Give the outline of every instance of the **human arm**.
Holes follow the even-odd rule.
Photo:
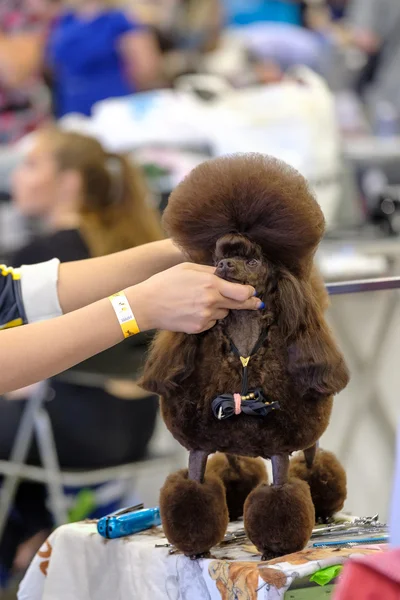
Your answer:
[[[180,250],[168,239],[151,243],[106,256],[79,261],[61,264],[59,269],[58,292],[59,301],[63,312],[69,312],[101,299],[117,291],[139,283],[159,272],[183,262],[184,258]]]
[[[384,41],[396,33],[397,25],[399,17],[399,10],[398,3],[392,0],[381,0],[379,3],[374,0],[352,0],[349,5],[347,19],[351,42],[359,49],[367,54],[375,54],[379,49]]]
[[[144,30],[127,32],[121,39],[120,44],[120,48],[123,60],[126,75],[138,90],[150,89],[159,85],[161,81],[161,57],[155,37],[150,31]]]
[[[308,0],[307,2],[303,2],[303,14],[302,18],[303,24],[309,29],[314,31],[327,32],[331,27],[332,23],[330,10],[326,0]]]
[[[219,0],[212,0],[208,6],[208,14],[206,20],[206,24],[208,24],[208,33],[200,50],[204,52],[212,52],[218,48],[224,23],[224,15],[222,5]]]
[[[55,375],[116,344],[124,338],[110,302],[106,297],[67,314],[53,319],[0,332],[0,363],[2,367],[0,379],[0,395]],[[229,309],[257,309],[261,301],[253,296],[253,288],[227,282],[215,276],[212,268],[189,264],[182,264],[162,272],[139,284],[127,288],[125,292],[141,330],[161,329],[198,333],[213,326],[217,320],[225,317]],[[82,292],[92,284],[85,283]],[[120,286],[110,288],[114,293]]]

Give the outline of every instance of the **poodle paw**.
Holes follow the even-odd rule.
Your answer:
[[[208,558],[211,556],[210,552],[203,552],[205,553],[197,554],[189,556],[190,560],[194,560],[193,561],[201,559]]]
[[[302,453],[294,457],[290,463],[290,477],[296,477],[308,483],[310,487],[311,495],[314,505],[317,520],[326,521],[336,513],[342,509],[347,495],[346,478],[346,474],[343,467],[333,453],[319,449],[317,452],[312,466],[308,467]]]
[[[262,562],[269,561],[279,557],[280,556],[284,556],[280,553],[277,553],[273,551],[267,551],[262,554],[261,559]]]
[[[261,483],[268,483],[268,475],[264,461],[260,458],[243,457],[218,453],[208,459],[206,474],[218,476],[224,485],[226,493],[226,499],[230,521],[234,521],[243,516],[243,509],[245,501],[251,491]]]
[[[228,523],[228,512],[225,497],[225,492],[222,482],[213,475],[206,475],[205,480],[202,484],[188,478],[188,470],[182,470],[168,476],[160,492],[160,509],[163,528],[166,536],[170,543],[188,556],[195,558],[208,552],[210,548],[220,542],[224,537]]]
[[[315,522],[315,515],[309,487],[305,482],[298,480],[292,480],[282,486],[270,486],[262,484],[251,493],[246,501],[244,509],[244,521],[247,535],[263,556],[263,560],[274,558],[302,550],[310,539]]]

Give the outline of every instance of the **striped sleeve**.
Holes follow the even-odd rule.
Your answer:
[[[59,303],[57,287],[58,279],[59,259],[54,259],[43,263],[23,266],[17,270],[0,264],[0,329],[4,329],[53,318],[61,315],[62,311]]]
[[[5,329],[18,326],[27,323],[27,319],[22,298],[21,281],[21,270],[8,267],[4,265],[0,265],[0,329]]]

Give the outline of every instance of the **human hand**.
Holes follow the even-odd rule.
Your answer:
[[[376,53],[379,49],[381,45],[381,41],[377,35],[374,32],[366,30],[354,28],[351,32],[351,39],[353,43],[358,49],[367,54],[372,54]]]
[[[214,326],[217,320],[225,318],[230,310],[256,310],[260,308],[262,303],[258,298],[254,297],[255,291],[253,287],[229,282],[219,278],[214,274],[215,269],[211,267],[188,263],[183,263],[156,275],[144,282],[125,290],[140,329],[143,331],[151,329],[162,329],[197,334]]]

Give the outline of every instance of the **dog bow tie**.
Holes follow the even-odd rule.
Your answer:
[[[214,415],[217,419],[222,420],[229,418],[242,412],[247,415],[265,417],[271,412],[280,408],[279,401],[267,402],[261,391],[262,390],[256,390],[245,395],[235,394],[223,394],[215,398],[212,403],[212,410]]]

